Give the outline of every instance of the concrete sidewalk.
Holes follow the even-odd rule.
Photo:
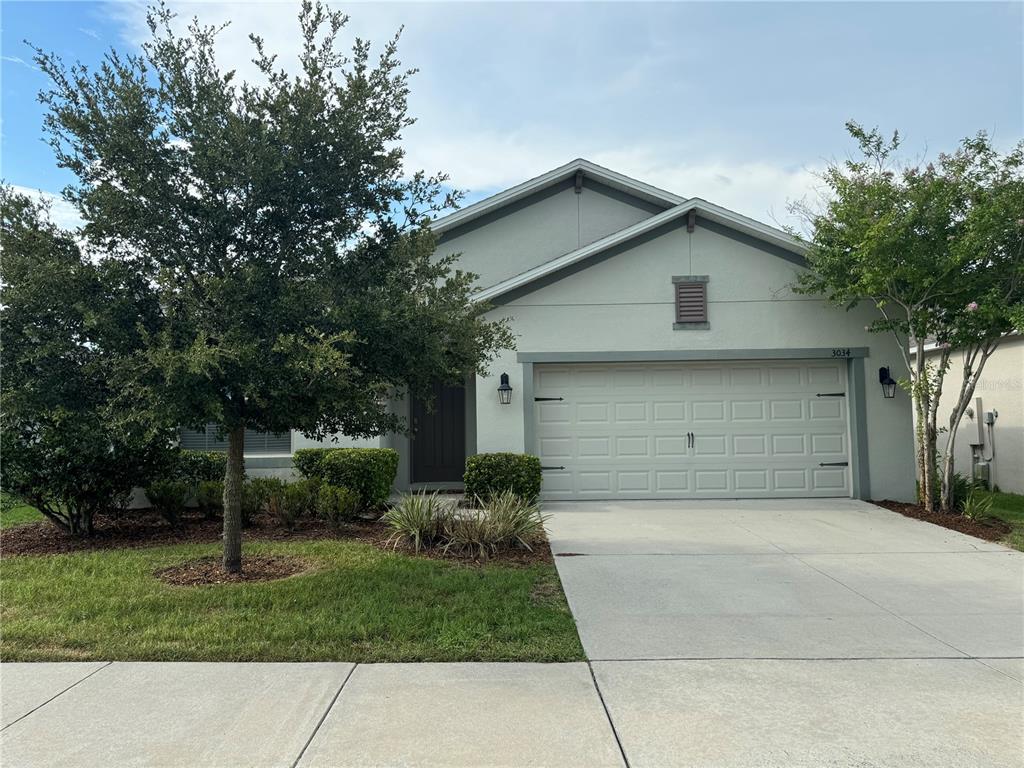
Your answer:
[[[0,667],[0,688],[4,728],[0,735],[0,763],[6,768],[124,766],[201,768],[422,766],[537,766],[595,768],[603,766],[767,766],[813,768],[824,766],[950,766],[1010,768],[1024,764],[1024,664],[1019,660],[692,660],[607,662],[564,664],[283,664],[115,663],[8,664]]]
[[[0,689],[4,729],[0,734],[0,763],[6,768],[65,766],[106,768],[138,766],[195,768],[312,766],[577,766],[581,768],[625,765],[587,664],[400,664],[356,665],[341,663],[238,664],[218,663],[60,663],[0,665]]]

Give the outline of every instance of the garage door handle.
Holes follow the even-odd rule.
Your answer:
[[[534,397],[534,402],[547,401],[562,401],[565,399],[561,397]]]
[[[847,393],[843,392],[835,392],[831,393],[818,393],[814,396],[821,398],[822,397],[845,397]]]
[[[563,466],[541,466],[541,470],[563,470],[566,468]]]
[[[819,467],[832,466],[844,466],[844,467],[849,465],[849,461],[844,461],[842,462],[831,462],[819,463]]]

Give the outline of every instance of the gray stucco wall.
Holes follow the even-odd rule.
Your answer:
[[[1004,340],[987,362],[975,391],[975,398],[981,398],[983,411],[996,411],[999,415],[993,428],[984,430],[985,459],[994,456],[990,466],[992,483],[1004,491],[1024,494],[1024,336],[1014,336]],[[954,448],[955,470],[968,477],[971,473],[972,459],[970,444],[978,441],[978,414],[972,419],[965,417],[961,420]],[[956,394],[963,383],[963,354],[955,351],[950,360],[950,368],[946,376],[940,403],[939,424],[948,424]],[[944,449],[946,438],[943,434],[939,439],[940,449]],[[938,356],[936,351],[927,356],[933,360]],[[972,398],[971,407],[975,409],[975,402]]]
[[[596,260],[577,272],[563,274],[491,311],[490,316],[511,318],[518,340],[518,352],[611,351],[634,350],[711,350],[868,347],[861,376],[865,394],[865,421],[871,497],[910,500],[914,494],[914,472],[910,399],[901,391],[894,400],[884,400],[876,379],[879,366],[896,364],[899,353],[889,339],[864,331],[872,316],[868,308],[846,312],[827,306],[817,298],[795,295],[789,287],[800,267],[740,239],[700,226],[690,235],[681,224],[610,258]],[[493,364],[489,375],[477,381],[477,442],[479,451],[526,450],[522,400],[528,393],[516,352],[508,352]],[[708,274],[709,330],[673,330],[672,275]],[[501,372],[508,372],[515,391],[513,407],[501,407],[493,396]],[[473,258],[465,258],[465,268],[474,269]]]
[[[439,254],[463,253],[460,268],[478,273],[480,287],[489,286],[638,222],[664,209],[586,179],[580,194],[575,193],[573,180],[569,180],[503,209],[499,214],[482,217],[443,235],[438,250]]]

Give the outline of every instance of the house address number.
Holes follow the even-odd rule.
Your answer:
[[[851,356],[851,352],[850,348],[832,348],[832,358],[848,358]]]

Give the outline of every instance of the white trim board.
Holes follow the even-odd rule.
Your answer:
[[[524,198],[543,189],[573,177],[579,171],[584,172],[584,177],[599,181],[609,187],[663,207],[672,207],[684,202],[685,198],[666,191],[598,165],[582,158],[577,158],[571,162],[435,220],[431,226],[432,231],[439,235]]]
[[[698,198],[691,198],[671,208],[580,248],[553,259],[477,292],[471,297],[474,302],[486,302],[600,253],[681,218],[692,211],[704,218],[787,251],[798,257],[803,255],[807,249],[801,242],[784,232]]]

